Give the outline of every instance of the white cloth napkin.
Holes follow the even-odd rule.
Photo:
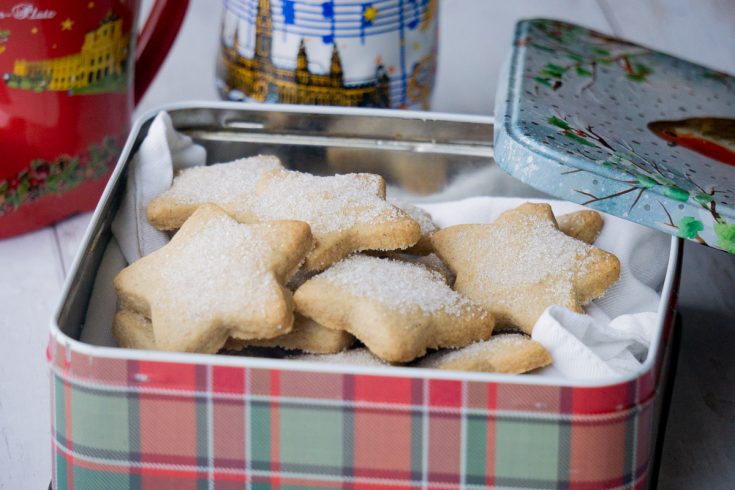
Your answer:
[[[611,216],[605,216],[605,225],[596,245],[617,255],[621,262],[621,279],[605,295],[587,308],[589,315],[579,315],[560,307],[553,307],[547,310],[535,326],[533,336],[551,352],[554,364],[536,375],[577,379],[623,375],[639,368],[654,334],[660,298],[658,292],[665,276],[670,240],[668,236]],[[145,213],[148,201],[170,186],[175,170],[205,163],[205,150],[174,130],[168,115],[162,112],[156,117],[129,170],[126,194],[112,225],[113,234],[99,267],[89,304],[81,339],[92,344],[115,346],[110,329],[116,306],[116,296],[111,284],[113,278],[125,265],[163,246],[169,239],[168,235],[153,228],[147,221]],[[466,223],[489,223],[505,210],[518,206],[529,199],[477,197],[456,201],[419,205],[431,213],[437,225],[442,227]],[[557,214],[584,209],[576,204],[559,201],[549,201]]]
[[[206,164],[206,149],[193,143],[190,138],[175,131],[169,115],[162,111],[155,118],[128,171],[125,194],[111,226],[113,235],[104,252],[95,280],[80,339],[84,342],[96,345],[115,346],[110,327],[116,310],[117,299],[112,283],[113,278],[125,266],[165,245],[169,240],[168,235],[156,229],[147,222],[146,209],[150,200],[171,186],[175,169]]]
[[[127,191],[112,225],[112,231],[126,259],[131,262],[151,253],[166,244],[169,240],[168,235],[150,225],[146,217],[146,209],[149,202],[155,197],[170,187],[176,170],[206,164],[206,152],[203,147],[193,144],[191,138],[174,131],[169,114],[161,111],[153,121],[146,136],[134,158],[127,177]]]
[[[599,321],[589,315],[578,314],[560,306],[553,306],[546,309],[535,325],[532,335],[533,339],[545,346],[552,356],[554,369],[566,376],[578,379],[595,379],[635,373],[644,360],[655,332],[658,315],[652,311],[618,316],[609,322]]]

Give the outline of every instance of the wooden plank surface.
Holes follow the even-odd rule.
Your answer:
[[[49,377],[45,356],[49,321],[63,281],[63,274],[58,245],[53,228],[48,228],[11,239],[0,240],[0,330],[2,337],[0,344],[0,380],[0,489],[41,488],[49,483],[50,469]]]

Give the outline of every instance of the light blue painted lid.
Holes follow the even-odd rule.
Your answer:
[[[735,77],[581,27],[552,20],[536,19],[523,21],[517,25],[512,53],[502,78],[496,99],[495,157],[499,165],[509,174],[547,193],[675,235],[735,253]]]

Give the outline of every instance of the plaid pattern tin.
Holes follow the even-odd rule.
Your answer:
[[[611,384],[555,383],[539,377],[441,371],[396,367],[374,368],[243,357],[149,352],[94,346],[78,341],[96,272],[124,186],[125,169],[150,124],[150,117],[136,123],[70,274],[52,326],[48,354],[51,370],[52,482],[55,489],[173,488],[293,488],[410,489],[499,488],[642,489],[648,487],[666,362],[681,256],[677,240],[672,241],[669,269],[662,297],[661,329],[641,373]],[[436,193],[466,171],[482,171],[492,164],[492,119],[422,113],[285,107],[218,104],[167,108],[175,123],[206,147],[210,161],[225,161],[243,153],[269,152],[289,161],[289,157],[306,155],[323,166],[308,169],[320,175],[335,171],[348,156],[352,171],[367,170],[360,165],[383,165],[369,168],[393,179],[393,183],[410,190],[418,182]],[[345,140],[341,129],[347,126],[360,138]],[[291,133],[301,135],[297,141],[284,142]]]
[[[434,378],[416,374],[401,376],[388,367],[389,375],[309,371],[295,361],[274,361],[283,367],[246,367],[211,363],[167,362],[104,357],[86,354],[51,338],[53,482],[55,488],[384,488],[388,489],[505,487],[590,489],[647,487],[655,418],[657,368],[630,382],[597,388],[522,384],[522,377],[503,383]]]

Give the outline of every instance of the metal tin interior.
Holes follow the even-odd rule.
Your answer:
[[[159,109],[168,111],[175,128],[206,148],[208,164],[261,153],[277,155],[290,168],[322,175],[363,171],[382,174],[388,183],[388,193],[421,202],[439,201],[484,195],[526,197],[545,196],[532,188],[506,175],[495,165],[493,155],[493,118],[365,109],[358,110],[224,103],[205,103],[169,106]],[[52,327],[52,335],[60,331],[69,343],[81,349],[100,349],[100,355],[116,357],[123,351],[142,357],[153,355],[174,359],[209,357],[197,354],[155,353],[92,346],[78,342],[97,269],[111,233],[110,227],[125,189],[127,169],[158,110],[144,116],[137,122],[97,209],[69,276]],[[671,257],[662,293],[661,322],[677,282],[675,271],[679,251],[678,240],[672,238]],[[449,373],[432,370],[417,370],[433,377],[491,380],[505,376],[483,373]],[[268,365],[279,360],[218,356],[218,363],[244,362]],[[309,363],[300,363],[308,370],[333,369],[328,366],[314,366]],[[648,369],[655,359],[650,355],[642,369]],[[658,350],[659,335],[651,348],[654,353]],[[493,182],[491,188],[485,185],[490,175]],[[548,382],[540,378],[541,385]]]

